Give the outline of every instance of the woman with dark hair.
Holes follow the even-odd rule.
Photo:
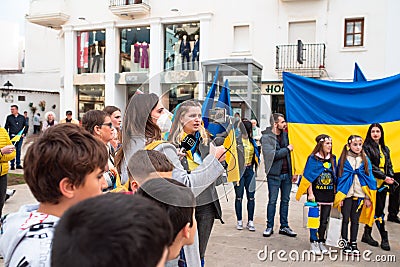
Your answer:
[[[118,107],[114,106],[107,106],[102,110],[104,111],[110,116],[112,124],[113,124],[114,132],[114,138],[110,141],[110,145],[111,151],[114,155],[117,149],[118,150],[122,143],[122,139],[121,128],[122,118],[121,111]]]
[[[237,224],[236,228],[239,230],[243,230],[242,209],[242,202],[244,191],[246,191],[247,203],[248,221],[246,227],[249,231],[255,231],[254,220],[255,198],[255,194],[256,184],[254,168],[258,166],[259,160],[259,152],[258,147],[253,137],[252,121],[244,120],[239,125],[240,131],[240,135],[237,142],[238,146],[239,165],[241,177],[239,182],[236,183],[234,187],[235,191],[235,209],[237,220]]]
[[[316,144],[311,154],[308,158],[305,166],[303,176],[296,197],[297,201],[307,190],[307,201],[316,202],[320,205],[319,210],[320,211],[319,226],[317,229],[310,229],[310,237],[311,247],[310,251],[318,255],[329,253],[325,245],[325,238],[328,221],[331,209],[335,196],[334,183],[335,185],[336,175],[335,171],[336,167],[336,157],[332,153],[332,138],[325,134],[320,134],[315,138]]]
[[[115,163],[113,155],[110,150],[109,143],[112,139],[114,134],[113,131],[113,125],[110,117],[106,112],[99,110],[92,110],[85,113],[82,118],[82,127],[103,142],[107,148],[108,154],[108,166],[109,170],[104,173],[104,177],[109,187],[105,190],[110,190],[114,192],[127,191],[129,183],[125,183],[122,187],[120,180],[119,175],[115,167]]]
[[[374,123],[369,126],[365,140],[364,147],[364,151],[371,161],[373,174],[377,182],[376,204],[375,213],[375,222],[381,236],[381,248],[384,250],[389,251],[390,247],[388,239],[388,234],[385,229],[384,212],[386,201],[386,196],[389,189],[389,185],[393,184],[394,180],[394,173],[390,156],[390,150],[385,144],[383,127],[378,123]],[[372,227],[365,225],[362,241],[372,246],[378,246],[378,242],[371,237]]]

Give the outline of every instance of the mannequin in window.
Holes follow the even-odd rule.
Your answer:
[[[97,69],[96,73],[100,72],[99,71],[100,63],[101,53],[102,51],[99,46],[98,41],[95,41],[92,47],[91,52],[92,60],[91,73],[95,72],[94,71],[94,67],[96,63]]]
[[[175,58],[174,65],[174,70],[181,70],[181,58],[179,50],[180,50],[180,42],[182,41],[178,40],[178,42],[175,42],[174,46],[173,44],[174,56],[175,54],[174,60]]]
[[[180,46],[180,50],[179,50],[181,55],[182,61],[182,68],[184,71],[185,67],[185,59],[186,61],[186,68],[188,71],[189,67],[189,55],[191,51],[190,44],[187,40],[187,35],[183,35],[182,40]]]
[[[140,47],[141,47],[141,68],[149,69],[149,57],[148,52],[149,46],[146,41],[143,41]]]
[[[195,35],[194,39],[195,37],[194,45],[192,53],[192,66],[193,70],[198,69],[195,64],[195,62],[196,60],[198,64],[199,58],[199,35]]]
[[[139,63],[140,61],[140,50],[141,44],[138,40],[134,45],[134,63]]]

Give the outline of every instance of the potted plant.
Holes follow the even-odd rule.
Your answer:
[[[46,103],[47,102],[43,100],[38,103],[40,104],[38,104],[42,111],[45,111]]]
[[[30,109],[33,115],[35,115],[37,108],[37,107],[32,105],[31,107],[30,105]]]

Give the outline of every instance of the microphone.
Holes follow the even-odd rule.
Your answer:
[[[190,134],[188,134],[182,141],[180,145],[180,148],[182,148],[186,150],[187,151],[191,150],[195,145],[196,143],[196,139],[194,135]]]

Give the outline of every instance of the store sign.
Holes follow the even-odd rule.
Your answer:
[[[284,91],[283,82],[270,82],[266,83],[263,83],[261,86],[261,90],[262,94],[267,95],[283,95],[284,93]]]

